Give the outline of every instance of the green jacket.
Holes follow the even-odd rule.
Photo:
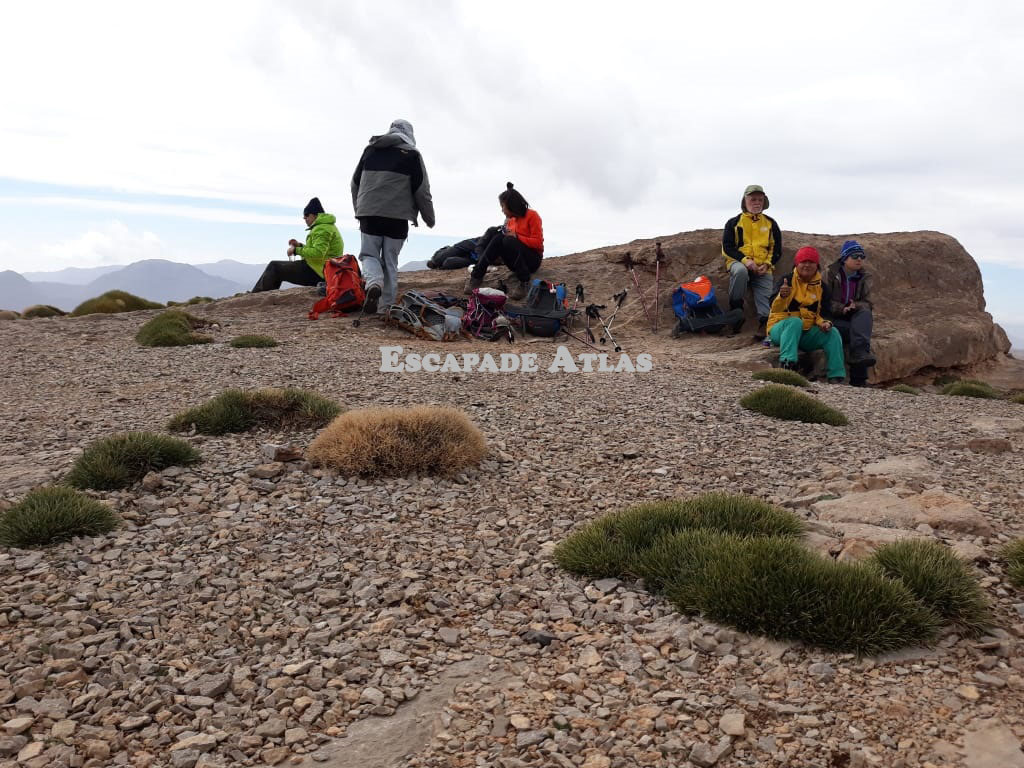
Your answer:
[[[319,276],[324,277],[324,265],[329,258],[339,257],[343,255],[344,245],[341,234],[335,225],[336,218],[333,214],[320,213],[310,228],[306,244],[296,247],[295,251]]]

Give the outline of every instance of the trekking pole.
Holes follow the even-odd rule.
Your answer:
[[[628,289],[625,289],[619,293],[614,295],[613,299],[616,303],[615,309],[607,321],[608,322],[603,323],[606,333],[610,334],[610,330],[617,314],[619,310],[623,305],[628,293]],[[605,343],[606,339],[604,335],[600,338],[601,343]]]
[[[570,316],[572,319],[573,324],[577,314],[577,307],[580,302],[584,300],[584,289],[582,284],[577,284],[575,288],[575,295],[572,307],[570,310]]]
[[[649,323],[653,326],[653,321],[650,313],[647,307],[646,301],[634,268],[634,262],[631,256],[631,252],[626,252],[621,261],[630,273],[634,282],[636,289],[640,296],[642,306]]]
[[[359,315],[353,320],[353,327],[357,329],[360,325],[365,312],[365,301],[363,305],[360,309]]]
[[[656,272],[655,281],[655,313],[654,330],[656,334],[660,326],[660,271],[661,265],[665,258],[660,242],[656,242],[655,253]]]
[[[610,333],[606,324],[602,318],[599,310],[605,306],[603,305],[590,304],[587,308],[588,317],[592,317],[598,320],[604,329],[601,341],[604,342],[606,338],[612,342],[614,346],[614,351],[621,352],[621,346],[615,340]]]

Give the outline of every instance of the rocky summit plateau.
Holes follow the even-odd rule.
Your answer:
[[[126,430],[163,431],[169,417],[233,387],[302,387],[350,407],[440,405],[459,407],[482,429],[490,451],[480,466],[448,479],[414,474],[372,481],[312,466],[302,457],[317,430],[287,429],[186,438],[203,456],[201,463],[154,472],[123,491],[90,492],[124,520],[115,532],[32,550],[0,549],[0,764],[15,766],[329,766],[632,768],[636,766],[813,766],[817,768],[1022,768],[1024,759],[1024,593],[1008,581],[999,553],[1006,542],[1024,535],[1024,404],[941,395],[932,380],[942,372],[981,378],[1006,391],[1024,387],[1003,333],[985,311],[977,266],[955,241],[938,233],[860,234],[877,277],[875,384],[903,379],[923,386],[919,397],[885,389],[812,384],[812,394],[850,417],[846,428],[778,421],[741,408],[739,398],[761,386],[749,372],[770,365],[770,353],[751,344],[749,330],[734,336],[671,339],[670,286],[701,273],[721,279],[716,231],[666,236],[658,336],[651,333],[621,257],[629,250],[653,305],[653,240],[551,259],[540,276],[586,286],[588,301],[605,301],[627,285],[632,295],[615,324],[624,353],[653,355],[648,373],[381,373],[381,345],[422,353],[536,352],[543,362],[556,354],[552,340],[427,342],[371,319],[354,329],[351,317],[306,320],[315,291],[299,288],[197,304],[188,311],[212,322],[210,345],[141,348],[133,336],[159,310],[2,322],[0,506],[9,507],[33,488],[59,481],[89,442]],[[634,581],[577,578],[555,565],[552,549],[583,523],[642,501],[688,497],[708,490],[750,494],[792,510],[808,522],[807,542],[825,557],[856,561],[883,542],[917,537],[942,542],[967,561],[993,607],[994,627],[977,638],[946,629],[935,645],[863,658],[752,636],[679,612]],[[456,290],[465,276],[459,273],[403,272],[402,286]],[[844,237],[787,233],[786,242],[833,252]],[[266,334],[281,342],[272,349],[235,349],[226,342],[239,334]]]

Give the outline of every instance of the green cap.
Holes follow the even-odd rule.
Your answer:
[[[744,196],[754,193],[760,193],[764,194],[763,186],[758,185],[750,185],[746,187],[744,192]]]

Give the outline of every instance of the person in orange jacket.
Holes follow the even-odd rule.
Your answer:
[[[539,269],[543,256],[543,231],[541,218],[537,212],[529,207],[528,203],[519,191],[514,189],[512,182],[508,182],[506,190],[499,195],[499,203],[506,218],[504,226],[489,228],[478,242],[477,251],[479,258],[464,289],[467,294],[481,287],[488,267],[497,263],[504,263],[515,275],[517,280],[508,297],[514,301],[522,300],[526,294],[532,274]]]

